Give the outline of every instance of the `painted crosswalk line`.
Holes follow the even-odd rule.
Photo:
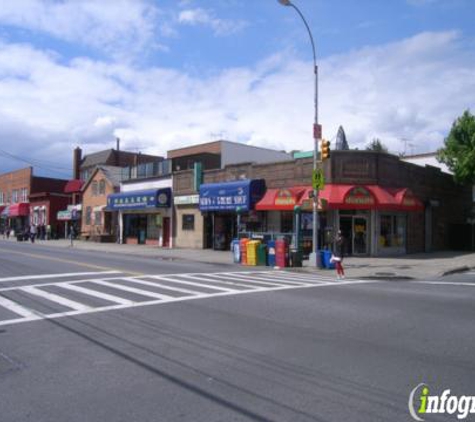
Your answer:
[[[272,291],[364,283],[370,283],[368,280],[336,280],[332,277],[307,273],[268,270],[262,271],[222,272],[208,273],[188,273],[156,275],[124,276],[117,272],[53,274],[48,276],[35,276],[16,278],[9,277],[8,281],[31,281],[31,285],[0,287],[0,310],[12,316],[0,320],[0,326],[45,319],[49,319],[128,308],[218,297]],[[80,301],[77,296],[96,300],[104,304],[94,306]],[[57,308],[67,309],[58,313]]]

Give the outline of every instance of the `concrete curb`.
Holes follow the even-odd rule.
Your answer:
[[[470,269],[474,267],[465,266],[458,267],[445,271],[441,273],[441,277],[442,277],[454,274],[466,272],[472,270]]]

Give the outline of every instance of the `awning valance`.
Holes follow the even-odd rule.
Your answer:
[[[308,188],[304,186],[294,186],[296,187],[273,189],[267,189],[267,190],[263,198],[256,204],[255,209],[258,210],[272,210],[293,211],[295,206],[299,204],[304,194]]]
[[[327,184],[323,189],[319,191],[318,209],[341,209],[345,210],[358,209],[375,209],[399,211],[419,211],[424,209],[423,203],[407,188],[385,188],[378,185],[365,185]],[[272,198],[276,198],[277,192],[283,189],[269,189],[262,201],[257,204],[256,209],[267,210],[275,209],[288,210],[293,210],[294,205],[289,204],[299,195],[296,205],[300,205],[303,211],[311,211],[313,208],[313,188],[309,186],[304,188],[300,187],[287,188],[287,190],[294,193],[294,196],[288,196],[289,207],[280,206],[282,207],[272,206]]]
[[[10,205],[9,210],[9,217],[17,217],[28,216],[30,211],[30,207],[29,203],[18,203]]]
[[[148,190],[117,193],[108,195],[107,204],[107,210],[111,211],[126,210],[137,210],[155,208],[168,208],[171,204],[171,198],[172,192],[170,188],[164,188],[160,189],[154,189]]]
[[[237,181],[207,184],[200,185],[200,190],[199,207],[201,211],[241,211],[246,212],[254,208],[255,204],[261,199],[265,191],[265,181],[262,179],[246,179]]]

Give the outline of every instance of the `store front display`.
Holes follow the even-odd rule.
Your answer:
[[[217,250],[226,250],[230,248],[231,240],[238,236],[237,220],[239,215],[241,225],[253,224],[253,212],[255,205],[262,197],[265,191],[265,181],[261,179],[245,179],[236,181],[210,184],[204,184],[200,186],[199,207],[200,211],[205,214],[204,224],[205,238],[210,238],[211,242],[210,247]]]
[[[161,189],[152,189],[119,193],[108,195],[107,201],[108,205],[105,211],[119,211],[120,238],[122,243],[154,245],[164,247],[169,247],[171,243],[171,219],[172,213],[171,202],[172,192],[170,188],[163,188]]]

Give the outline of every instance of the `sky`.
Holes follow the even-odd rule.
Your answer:
[[[73,149],[78,146],[87,154],[115,147],[117,137],[123,150],[165,156],[168,150],[220,139],[273,149],[309,151],[313,149],[312,128],[315,116],[315,81],[312,46],[305,24],[294,8],[282,5],[276,0],[0,0],[0,173],[33,165],[35,175],[71,179]],[[376,137],[395,154],[414,154],[434,151],[441,147],[455,119],[468,109],[475,113],[475,0],[291,0],[305,18],[314,39],[318,69],[318,119],[323,128],[323,136],[334,144],[338,127],[343,125],[350,148],[363,149]]]

